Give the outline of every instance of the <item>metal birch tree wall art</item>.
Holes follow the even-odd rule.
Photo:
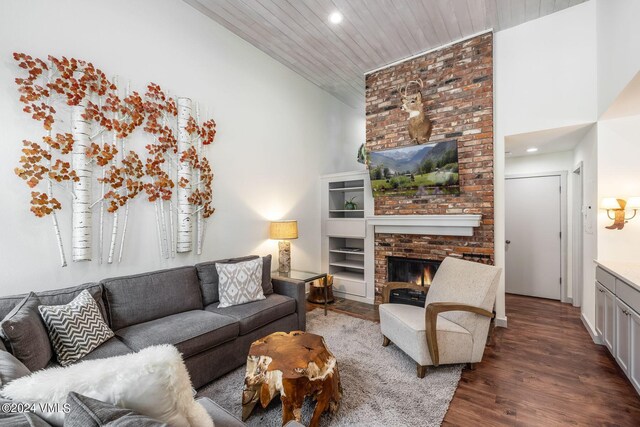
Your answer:
[[[43,126],[44,133],[40,140],[24,140],[21,157],[15,172],[31,190],[30,210],[37,217],[50,217],[62,267],[67,266],[67,246],[58,221],[57,211],[64,208],[63,202],[70,201],[72,223],[71,232],[71,260],[76,261],[91,261],[94,254],[93,212],[97,209],[99,217],[98,238],[98,261],[110,263],[123,258],[131,201],[143,194],[153,205],[160,257],[167,259],[195,249],[198,256],[202,251],[206,220],[214,213],[212,189],[213,173],[204,150],[215,140],[216,124],[212,118],[201,123],[199,107],[188,98],[173,98],[167,95],[159,85],[150,82],[143,95],[130,89],[128,83],[122,91],[116,78],[110,81],[104,73],[89,62],[72,58],[50,56],[45,60],[14,52],[14,59],[25,75],[15,79],[24,111]],[[149,136],[150,143],[136,147],[131,137],[136,132]]]

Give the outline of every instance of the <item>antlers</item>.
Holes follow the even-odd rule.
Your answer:
[[[420,90],[422,90],[424,86],[422,79],[418,78],[417,80],[413,80],[408,82],[404,87],[405,88],[399,87],[397,89],[400,94],[402,98],[406,97],[406,93],[408,88],[413,84],[416,84],[420,86]]]

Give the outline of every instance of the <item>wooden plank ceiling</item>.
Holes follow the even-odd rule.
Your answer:
[[[201,12],[352,107],[364,106],[364,76],[367,72],[388,64],[492,28],[499,31],[581,3],[586,0],[184,0]],[[337,10],[344,16],[340,24],[329,23],[328,16]]]

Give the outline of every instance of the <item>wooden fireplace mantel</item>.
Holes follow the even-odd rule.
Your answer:
[[[378,215],[365,217],[368,224],[374,226],[375,233],[403,234],[436,235],[461,236],[473,236],[474,228],[479,227],[482,215],[478,214],[452,214],[448,215]]]

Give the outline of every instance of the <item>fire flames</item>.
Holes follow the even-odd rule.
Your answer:
[[[422,286],[427,285],[431,285],[433,274],[432,270],[429,266],[425,266],[422,272],[417,274],[411,281],[412,283],[417,284]]]

